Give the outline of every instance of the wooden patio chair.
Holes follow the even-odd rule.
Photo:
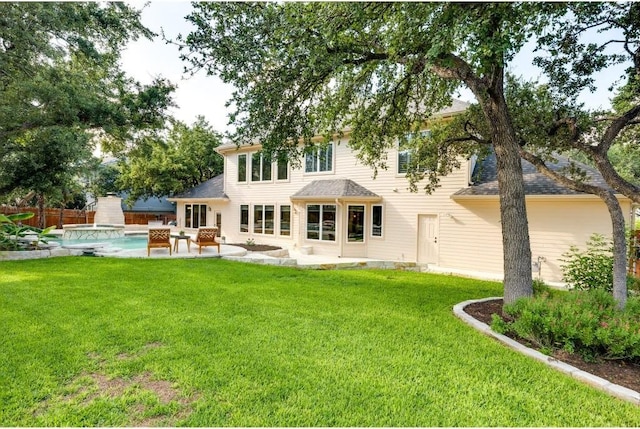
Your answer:
[[[150,256],[150,252],[151,248],[161,248],[168,247],[170,255],[171,255],[172,248],[170,240],[171,228],[149,228],[148,233],[148,245],[147,243],[148,256]]]
[[[200,227],[197,232],[195,239],[191,241],[199,246],[199,253],[201,255],[202,247],[211,246],[216,246],[219,254],[220,252],[220,242],[216,241],[216,237],[218,229],[217,227]]]

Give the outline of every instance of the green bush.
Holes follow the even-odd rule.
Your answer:
[[[552,350],[563,349],[570,353],[579,353],[586,361],[599,358],[612,359],[629,359],[640,362],[640,298],[636,297],[629,298],[625,311],[617,311],[615,302],[610,294],[600,289],[586,291],[574,291],[566,293],[550,295],[545,293],[532,298],[519,300],[503,309],[506,314],[515,320],[508,322],[494,320],[493,326],[497,331],[507,334],[512,333],[531,342],[544,349]]]
[[[47,243],[46,239],[52,237],[49,233],[55,226],[44,229],[28,226],[23,226],[20,221],[29,219],[35,215],[32,212],[7,215],[0,214],[0,250],[25,250],[30,247],[37,248],[39,243]],[[20,239],[30,235],[36,235],[36,240],[32,243],[27,244]]]
[[[612,242],[599,234],[593,234],[587,243],[587,249],[583,252],[575,246],[571,246],[568,252],[563,254],[562,264],[563,279],[569,286],[579,290],[602,289],[611,292],[613,284],[613,267]]]

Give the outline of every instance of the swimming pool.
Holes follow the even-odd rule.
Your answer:
[[[105,239],[92,240],[82,239],[62,239],[56,238],[47,241],[59,243],[62,246],[89,246],[97,244],[101,244],[107,247],[118,248],[124,250],[133,250],[146,249],[147,245],[147,234],[141,235],[127,235],[121,238]]]

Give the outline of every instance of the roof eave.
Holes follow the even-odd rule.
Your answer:
[[[168,201],[173,202],[207,202],[211,201],[228,202],[231,200],[226,196],[222,197],[177,197],[167,198]]]
[[[557,200],[561,199],[568,200],[566,199],[577,200],[601,200],[598,196],[591,194],[586,193],[582,194],[543,194],[525,195],[525,200]],[[460,195],[453,194],[449,197],[454,201],[473,200],[499,200],[499,194],[469,195],[464,194]],[[629,198],[620,194],[615,194],[618,199],[624,201],[629,200]]]
[[[382,197],[378,196],[291,196],[290,199],[292,201],[323,201],[332,202],[336,201],[343,202],[378,202],[382,200]]]

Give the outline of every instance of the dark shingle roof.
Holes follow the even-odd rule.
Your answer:
[[[185,199],[206,198],[219,198],[226,199],[228,198],[224,192],[224,173],[217,176],[194,187],[180,194],[173,196],[173,198]]]
[[[329,198],[372,199],[381,199],[378,195],[349,179],[334,179],[332,180],[316,180],[311,182],[294,194],[291,198],[296,199]]]
[[[153,197],[146,199],[141,198],[135,201],[135,202],[131,208],[124,202],[129,194],[124,192],[119,194],[123,200],[121,204],[123,211],[138,212],[175,212],[175,206],[164,197],[161,198]]]
[[[455,193],[454,196],[465,196],[498,195],[497,164],[495,153],[491,153],[487,158],[476,164],[473,175],[474,180],[474,184]],[[538,172],[534,165],[522,159],[523,175],[526,195],[579,195],[584,193],[575,191],[565,187]],[[598,171],[594,168],[580,163],[575,163],[586,171],[590,179],[587,183],[610,189]],[[557,156],[558,163],[552,164],[548,164],[551,169],[556,171],[569,166],[569,158]]]

